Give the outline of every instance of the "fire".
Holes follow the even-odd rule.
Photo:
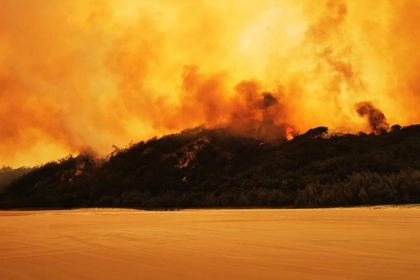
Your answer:
[[[113,143],[122,147],[131,141],[137,141],[205,124],[209,127],[224,125],[231,126],[233,131],[262,137],[264,141],[294,136],[285,124],[292,124],[296,131],[305,131],[312,127],[322,125],[354,133],[378,129],[371,124],[370,114],[361,119],[353,104],[360,102],[369,102],[386,116],[386,123],[403,125],[420,122],[418,111],[420,84],[420,37],[415,35],[420,26],[420,3],[416,1],[399,1],[325,0],[317,1],[295,0],[253,0],[247,1],[183,0],[169,1],[101,0],[95,1],[71,0],[2,0],[0,12],[0,138],[0,163],[14,166],[38,164],[87,149],[101,155],[111,152]]]
[[[293,133],[294,131],[292,127],[291,126],[287,126],[285,131],[286,133],[286,139],[289,141],[293,139],[294,137]]]

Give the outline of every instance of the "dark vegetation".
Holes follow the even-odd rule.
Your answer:
[[[31,168],[26,167],[22,167],[15,169],[12,168],[8,166],[3,166],[0,170],[0,193],[1,193],[3,189],[7,187],[12,181],[22,176],[32,170],[31,169]]]
[[[281,141],[275,144],[265,143],[260,140],[232,135],[225,129],[196,129],[135,144],[123,149],[117,149],[105,160],[98,160],[88,155],[70,156],[57,162],[51,162],[34,169],[25,175],[13,181],[0,195],[0,207],[4,209],[17,208],[121,207],[149,209],[156,208],[246,207],[317,207],[420,203],[420,125],[406,127],[393,126],[388,133],[383,133],[377,136],[364,134],[335,136],[329,135],[326,127],[314,128],[290,141]]]

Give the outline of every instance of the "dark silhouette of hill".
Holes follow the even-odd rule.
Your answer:
[[[3,166],[0,170],[0,192],[9,185],[14,180],[22,176],[32,170],[32,168],[26,167],[22,167],[14,169],[8,166]]]
[[[420,124],[407,127],[393,126],[390,132],[379,135],[329,135],[326,127],[314,128],[290,141],[279,139],[270,143],[254,138],[238,136],[231,133],[226,128],[206,129],[202,127],[132,145],[128,148],[115,150],[106,160],[99,160],[89,155],[81,155],[67,158],[38,167],[11,183],[0,195],[0,207],[4,209],[17,208],[43,208],[102,207],[165,208],[236,207],[318,207],[415,203],[420,203]]]

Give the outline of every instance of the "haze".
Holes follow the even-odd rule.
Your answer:
[[[312,127],[322,125],[345,132],[372,131],[367,119],[359,116],[354,107],[357,102],[370,102],[384,113],[389,124],[419,123],[419,52],[420,2],[411,0],[355,1],[336,0],[320,1],[289,0],[275,1],[261,0],[249,1],[165,0],[147,1],[19,0],[2,0],[0,10],[0,138],[0,163],[12,166],[35,165],[73,153],[88,152],[103,155],[112,151],[112,145],[123,147],[131,141],[139,141],[203,124],[217,126],[247,120],[269,120],[284,127],[285,133],[303,132]],[[267,112],[261,110],[259,99],[264,92],[268,92],[279,101]]]

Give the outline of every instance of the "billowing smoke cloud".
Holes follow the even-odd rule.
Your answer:
[[[355,104],[355,108],[360,117],[367,117],[372,133],[376,134],[380,134],[381,132],[385,130],[386,131],[389,127],[389,125],[386,120],[384,113],[373,105],[372,102],[364,101]]]
[[[390,122],[404,124],[419,122],[418,110],[420,83],[420,36],[413,36],[420,27],[420,4],[415,1],[398,1],[326,0],[318,1],[296,0],[249,0],[245,6],[242,0],[222,1],[206,0],[146,1],[124,0],[119,1],[107,0],[90,1],[76,0],[1,0],[0,13],[0,163],[15,166],[36,164],[86,150],[101,154],[112,152],[112,144],[123,148],[127,143],[178,131],[205,123],[209,126],[228,125],[234,131],[274,140],[291,133],[293,127],[301,132],[319,124],[349,132],[358,132],[366,127],[355,111],[353,105],[359,100],[379,100]]]
[[[263,104],[262,108],[266,109],[267,108],[278,103],[278,100],[269,92],[264,92],[263,95]]]

